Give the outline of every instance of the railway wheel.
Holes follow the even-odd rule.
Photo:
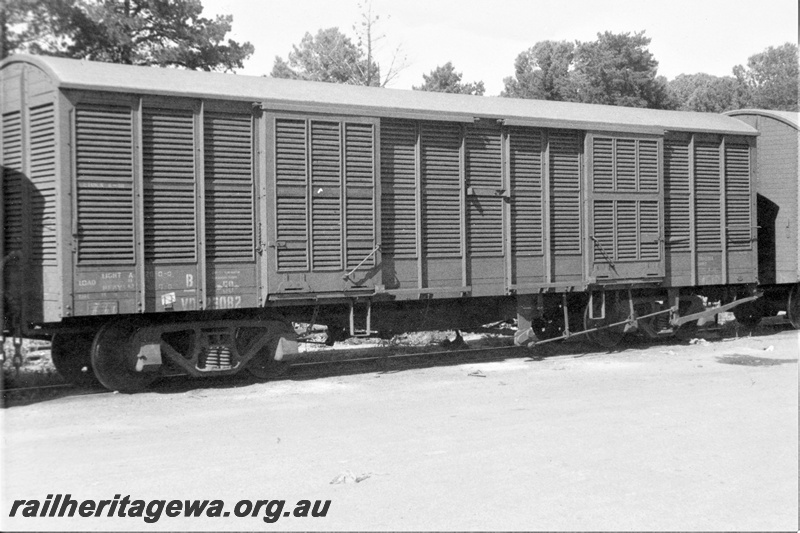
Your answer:
[[[793,287],[788,299],[787,316],[790,322],[795,329],[800,329],[800,284],[798,284]]]
[[[51,340],[51,358],[54,366],[61,376],[70,383],[80,386],[92,386],[98,383],[95,375],[92,370],[91,354],[94,335],[84,333],[80,334],[56,333]]]
[[[587,330],[601,327],[618,322],[622,321],[628,318],[628,308],[624,301],[620,300],[616,300],[610,305],[606,305],[605,319],[594,319],[590,318],[590,304],[587,304],[584,310],[584,329]],[[611,327],[609,327],[588,333],[586,334],[590,341],[603,347],[610,349],[619,345],[625,335],[624,324]]]
[[[737,321],[742,325],[748,328],[753,328],[757,326],[762,318],[765,316],[765,311],[763,303],[761,300],[755,300],[739,305],[733,309],[733,313]]]
[[[95,337],[91,354],[91,360],[95,375],[102,385],[111,390],[128,393],[141,391],[156,379],[158,373],[140,372],[135,369],[138,354],[136,345],[132,342],[135,334],[144,324],[140,321],[134,320],[118,320],[109,322],[102,327]]]
[[[294,348],[296,352],[296,334],[293,327],[288,323],[277,321],[270,323],[265,334],[271,337],[269,340],[247,364],[246,369],[256,378],[265,380],[274,379],[283,375],[288,371],[289,366],[289,362],[285,360],[275,360],[275,355],[279,348],[282,350],[287,347],[286,342],[294,343]]]

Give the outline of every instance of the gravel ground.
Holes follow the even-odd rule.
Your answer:
[[[3,427],[2,530],[630,530],[797,530],[798,520],[798,332],[780,329],[769,334],[630,346],[607,353],[575,343],[528,351],[509,350],[454,357],[436,356],[434,367],[424,358],[294,368],[283,380],[267,383],[238,380],[204,382],[182,379],[162,382],[143,394],[67,395],[21,402],[0,411]],[[8,518],[14,499],[41,499],[61,493],[76,499],[112,499],[117,494],[135,499],[221,499],[230,512],[239,500],[285,500],[289,510],[300,500],[331,500],[326,517],[283,517],[269,525],[262,517],[174,518],[163,516],[153,524],[136,517]]]

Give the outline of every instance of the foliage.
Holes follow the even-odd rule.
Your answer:
[[[203,8],[199,0],[38,0],[9,0],[6,27],[8,32],[6,53],[18,51],[128,64],[170,66],[207,70],[231,70],[243,67],[243,61],[253,54],[254,48],[249,42],[241,44],[230,39],[225,42],[224,37],[231,29],[232,17],[219,15],[213,20],[201,16]]]
[[[651,40],[644,36],[644,32],[615,34],[606,32],[598,35],[598,40],[584,43],[543,41],[518,56],[515,62],[515,78],[506,78],[503,96],[567,101],[635,107],[666,108],[675,107],[670,99],[665,78],[657,76],[658,63],[647,48]]]
[[[666,78],[657,76],[658,63],[647,48],[652,39],[643,36],[645,32],[616,34],[606,32],[598,35],[598,41],[579,44],[576,49],[575,60],[574,87],[577,93],[577,101],[589,103],[634,107],[645,107],[662,109],[672,107],[668,97]]]
[[[746,107],[777,110],[798,111],[798,84],[800,80],[798,73],[798,45],[793,43],[786,43],[778,47],[769,47],[763,52],[753,55],[748,59],[747,68],[740,65],[733,68],[734,75],[741,85],[746,101]]]
[[[293,46],[293,51],[288,54],[288,62],[276,56],[271,77],[361,85],[362,78],[361,73],[368,70],[361,52],[351,39],[346,36],[335,27],[323,30],[319,30],[316,36],[306,33],[299,45]],[[379,66],[373,64],[372,68],[379,72]]]
[[[462,73],[456,72],[452,62],[447,63],[434,69],[429,75],[423,74],[424,83],[420,86],[414,86],[413,90],[464,94],[481,96],[486,92],[483,81],[471,83],[461,83],[462,77]]]
[[[377,62],[376,55],[380,41],[386,36],[378,32],[380,16],[373,13],[370,1],[358,5],[362,10],[361,22],[353,26],[356,38],[355,42],[335,27],[320,30],[313,36],[307,32],[298,46],[293,44],[293,51],[288,54],[288,61],[276,55],[271,74],[272,77],[371,86],[386,86],[405,66],[404,61],[398,61],[400,46],[395,50],[383,77],[381,77],[381,65]]]
[[[570,67],[574,60],[575,47],[574,43],[563,41],[541,41],[528,50],[519,54],[515,61],[515,78],[508,77],[504,79],[505,88],[501,96],[520,98],[555,100],[563,101],[572,99],[570,84]]]
[[[684,111],[721,113],[730,110],[746,107],[746,101],[741,90],[741,84],[732,76],[720,77],[700,73],[691,75],[681,74],[668,83],[668,87],[672,99],[678,103],[678,109]]]

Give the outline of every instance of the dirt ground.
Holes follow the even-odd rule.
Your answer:
[[[745,530],[798,530],[798,332],[783,329],[760,335],[631,346],[611,353],[577,344],[479,353],[472,357],[395,360],[295,368],[283,379],[268,383],[240,380],[204,382],[181,380],[163,383],[143,394],[77,394],[20,402],[0,411],[3,433],[1,530]],[[73,500],[109,500],[129,495],[131,500],[221,499],[228,517],[172,518],[163,515],[153,524],[136,517],[40,518],[8,517],[15,499],[44,501],[49,494],[71,494]],[[285,500],[288,511],[300,500],[331,500],[326,517],[281,516],[275,523],[265,523],[263,514],[239,518],[232,512],[238,501]]]

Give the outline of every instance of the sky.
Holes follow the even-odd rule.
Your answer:
[[[593,42],[601,32],[630,33],[643,31],[651,40],[649,49],[659,63],[658,74],[672,79],[681,74],[705,73],[718,76],[731,75],[734,65],[746,65],[749,57],[770,47],[798,41],[798,0],[405,0],[372,0],[372,12],[381,17],[376,27],[379,35],[377,58],[384,72],[399,46],[398,62],[405,66],[387,87],[405,89],[424,83],[423,76],[451,60],[463,83],[484,81],[487,96],[496,96],[502,91],[504,78],[514,75],[514,58],[538,42],[546,40]],[[314,34],[321,29],[336,27],[355,40],[354,25],[361,21],[363,12],[357,0],[202,0],[205,18],[224,13],[233,16],[232,32],[226,37],[254,44],[255,52],[237,73],[257,76],[270,74],[276,55],[286,59],[293,46],[299,43],[306,32]]]

